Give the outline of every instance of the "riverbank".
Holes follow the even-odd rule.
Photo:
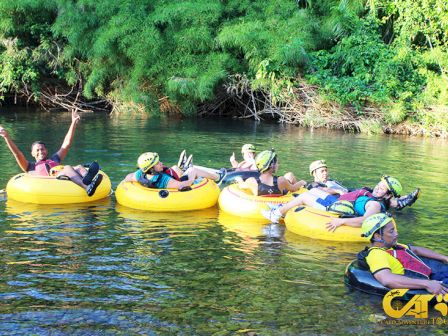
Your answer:
[[[378,134],[396,134],[414,136],[435,137],[448,138],[448,106],[431,106],[412,113],[400,110],[401,104],[392,104],[387,107],[373,106],[364,106],[356,108],[350,105],[343,106],[325,96],[317,85],[312,85],[301,79],[297,80],[294,86],[282,88],[275,98],[273,93],[258,89],[253,89],[248,79],[241,76],[232,79],[223,88],[223,92],[217,95],[217,99],[211,103],[201,105],[198,109],[198,116],[229,116],[235,118],[261,120],[274,119],[280,123],[289,124],[310,128],[320,128],[337,129],[352,132]],[[403,121],[393,123],[389,121],[391,114],[408,114]]]
[[[3,106],[23,106],[27,105],[33,108],[44,108],[48,111],[57,111],[75,108],[83,112],[92,112],[109,113],[117,115],[129,114],[136,115],[168,114],[170,118],[190,118],[199,117],[204,118],[225,117],[237,119],[252,119],[260,122],[273,121],[283,124],[289,124],[313,129],[318,128],[341,130],[349,132],[372,134],[395,134],[422,137],[429,137],[448,138],[448,106],[433,106],[411,113],[407,119],[398,123],[391,123],[386,120],[387,113],[386,108],[367,106],[356,108],[349,106],[343,106],[333,101],[329,101],[325,96],[320,94],[318,86],[308,84],[302,80],[299,85],[282,94],[281,99],[274,99],[271,93],[261,90],[253,90],[248,82],[244,84],[240,82],[230,81],[216,95],[215,99],[197,106],[197,113],[185,115],[179,106],[174,104],[166,97],[159,99],[155,110],[151,111],[143,104],[122,101],[113,95],[93,101],[85,99],[82,95],[72,95],[72,101],[67,94],[62,99],[58,97],[37,103],[13,94],[5,99]],[[56,104],[58,100],[63,103]]]

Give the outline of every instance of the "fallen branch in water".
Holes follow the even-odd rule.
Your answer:
[[[310,85],[303,81],[289,93],[285,91],[280,93],[281,99],[274,99],[271,93],[260,89],[254,90],[251,86],[249,80],[243,75],[230,76],[228,82],[217,96],[214,102],[201,105],[199,111],[199,116],[212,115],[230,115],[241,119],[252,118],[258,121],[266,118],[277,119],[279,123],[293,124],[310,127],[341,128],[345,130],[361,131],[365,128],[367,123],[381,123],[382,117],[380,110],[372,107],[362,109],[362,116],[353,108],[342,108],[337,104],[326,101],[319,95],[317,87]]]
[[[67,88],[56,86],[42,86],[39,103],[41,107],[46,110],[51,111],[57,109],[71,110],[76,109],[81,112],[92,112],[96,111],[109,112],[111,111],[111,106],[110,102],[104,99],[92,100],[86,101],[88,100],[81,99],[82,95],[82,84],[80,80],[77,85]]]
[[[38,95],[28,88],[27,84],[23,83],[22,88],[14,93],[14,104],[16,104],[20,101],[24,102],[27,106],[31,104],[36,104],[46,111],[65,110],[70,111],[75,109],[81,112],[92,112],[97,111],[106,112],[110,112],[112,108],[112,105],[109,100],[105,99],[87,100],[82,94],[83,87],[81,81],[72,86],[64,85],[57,81],[51,80],[52,81],[47,81],[40,86]]]

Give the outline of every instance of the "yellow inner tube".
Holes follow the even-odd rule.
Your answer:
[[[357,228],[344,225],[340,226],[333,232],[327,230],[326,225],[331,219],[340,217],[335,213],[315,209],[311,207],[299,207],[290,210],[286,215],[285,220],[285,224],[288,230],[296,234],[315,239],[318,239],[334,241],[359,242],[368,242],[367,238],[361,236],[361,228]]]
[[[261,215],[261,210],[265,209],[269,209],[268,203],[277,204],[284,204],[290,201],[294,197],[292,192],[283,196],[272,197],[266,196],[254,196],[250,190],[239,188],[238,184],[233,184],[223,189],[219,198],[219,205],[220,209],[230,214],[237,216],[258,219],[266,219]],[[299,194],[305,190],[300,189],[296,194]]]
[[[137,182],[126,182],[122,181],[118,186],[116,190],[116,197],[119,204],[135,209],[165,212],[172,212],[205,209],[216,205],[220,190],[214,181],[203,178],[196,182],[191,186],[191,190],[185,191],[180,191],[176,189],[160,189],[148,188]]]
[[[109,178],[103,171],[98,172],[104,176],[94,195],[89,197],[84,189],[69,180],[59,179],[52,176],[40,176],[27,173],[22,173],[15,176],[10,179],[6,187],[7,197],[13,200],[27,203],[42,204],[68,204],[89,202],[98,200],[107,197],[111,192],[111,183]]]

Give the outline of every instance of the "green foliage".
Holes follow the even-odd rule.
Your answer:
[[[328,51],[319,51],[313,54],[313,66],[308,77],[311,82],[319,85],[327,94],[330,98],[344,105],[351,105],[356,107],[361,111],[361,106],[372,105],[388,106],[395,104],[393,108],[385,108],[384,120],[389,123],[398,123],[406,118],[407,112],[412,111],[421,106],[422,94],[428,82],[428,69],[426,74],[422,71],[427,68],[427,64],[421,54],[409,46],[397,45],[390,46],[384,43],[379,33],[380,30],[376,20],[368,19],[357,19],[355,28],[351,34],[340,41],[335,47]]]
[[[14,2],[8,1],[0,1],[0,93],[8,91],[17,91],[25,89],[39,96],[39,82],[43,75],[56,74],[59,66],[57,60],[57,42],[51,38],[50,25],[56,14],[54,1],[23,1],[19,0]]]
[[[212,99],[217,89],[231,74],[243,74],[249,79],[253,88],[268,91],[276,104],[289,99],[297,77],[305,77],[320,88],[322,95],[343,105],[355,106],[360,115],[366,105],[378,107],[384,111],[384,121],[393,124],[411,118],[419,122],[425,107],[448,105],[448,34],[448,6],[445,0],[388,0],[384,1],[336,0],[311,1],[267,0],[190,0],[178,2],[163,0],[124,0],[120,1],[98,0],[0,0],[0,92],[30,90],[38,97],[40,84],[46,79],[58,79],[72,85],[81,79],[86,97],[113,96],[114,100],[141,104],[152,110],[161,97],[167,97],[185,113],[194,113],[196,104]]]

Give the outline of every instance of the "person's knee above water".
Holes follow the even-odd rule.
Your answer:
[[[312,162],[309,167],[310,174],[315,180],[307,185],[307,189],[318,188],[330,194],[339,195],[343,194],[348,192],[348,189],[343,186],[338,182],[329,178],[328,167],[325,160],[318,160]]]
[[[160,160],[158,153],[152,152],[147,152],[140,155],[137,161],[138,170],[136,172],[128,174],[125,179],[125,181],[132,182],[138,182],[143,185],[150,188],[168,188],[181,189],[192,185],[197,178],[202,177],[210,179],[219,182],[223,177],[223,173],[213,173],[199,169],[195,167],[191,167],[186,170],[182,176],[177,176],[177,178],[169,173],[169,169]]]
[[[309,206],[321,210],[325,210],[338,200],[343,200],[351,202],[354,208],[356,217],[350,218],[332,218],[327,225],[328,231],[334,231],[338,227],[342,225],[346,225],[354,227],[360,227],[364,219],[373,214],[386,211],[391,207],[395,208],[400,206],[399,200],[402,189],[400,182],[395,178],[390,176],[384,175],[374,189],[363,188],[352,191],[342,195],[338,198],[323,191],[318,189],[314,189],[301,194],[286,204],[280,207],[272,209],[268,212],[264,211],[263,215],[275,223],[291,209],[297,206]],[[404,205],[404,206],[412,204],[414,202]]]
[[[250,144],[246,144],[242,146],[241,152],[243,156],[243,161],[240,162],[236,161],[235,157],[235,153],[232,153],[231,157],[230,158],[230,162],[233,168],[238,171],[253,170],[257,170],[257,167],[255,161],[255,157],[256,149],[254,145]]]
[[[297,191],[307,183],[303,180],[297,182],[295,176],[291,173],[284,174],[288,177],[282,176],[279,177],[274,175],[278,170],[279,165],[277,153],[272,150],[261,151],[257,156],[255,160],[257,168],[260,173],[260,177],[251,177],[244,181],[240,178],[236,179],[239,184],[240,188],[246,189],[250,189],[255,196],[263,196],[267,195],[272,196],[280,196],[285,194],[290,191],[291,192]]]
[[[448,256],[442,255],[427,248],[405,244],[398,244],[398,234],[395,222],[392,218],[385,214],[381,213],[370,216],[362,222],[362,235],[370,240],[371,246],[358,254],[358,260],[360,265],[369,269],[375,278],[385,287],[394,288],[424,289],[435,294],[444,294],[448,293],[448,273]]]
[[[36,162],[28,161],[25,156],[16,145],[6,130],[0,126],[0,134],[5,140],[8,147],[15,158],[17,163],[22,170],[31,174],[42,176],[49,176],[53,168],[60,165],[62,161],[66,156],[71,146],[77,125],[80,119],[80,117],[76,111],[72,111],[72,121],[60,149],[49,158],[46,145],[41,141],[35,141],[31,146],[31,154]],[[79,165],[74,167],[69,165],[64,165],[63,168],[52,174],[57,177],[62,176],[66,176],[73,182],[86,190],[88,195],[92,196],[102,179],[102,175],[97,175],[99,168],[98,163],[94,162],[88,170]]]

